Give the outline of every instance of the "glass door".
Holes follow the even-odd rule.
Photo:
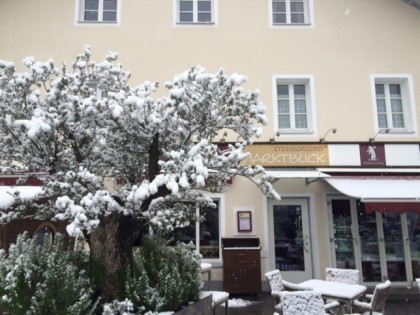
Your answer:
[[[364,283],[373,282],[371,283],[382,282],[381,259],[380,252],[380,248],[376,215],[374,212],[370,213],[366,213],[363,204],[359,202],[357,206],[358,232],[360,240],[361,262],[363,284]]]
[[[290,281],[299,282],[312,278],[311,243],[309,229],[309,217],[307,200],[303,199],[285,199],[279,202],[270,201],[270,210],[271,208],[270,218],[273,225],[271,236],[272,244],[272,249],[274,260],[275,269],[279,269],[284,277]]]
[[[351,198],[329,198],[330,237],[332,258],[332,265],[338,268],[346,268],[357,269],[361,271],[362,282],[366,284],[374,284],[388,279],[395,283],[404,284],[411,284],[416,278],[420,278],[420,215],[412,212],[402,213],[392,209],[382,212],[367,211],[364,203]]]
[[[335,267],[346,269],[356,269],[355,248],[352,226],[352,208],[350,199],[344,199],[334,198],[329,201],[332,226],[330,226],[330,235],[333,235],[330,239],[332,249],[333,260],[335,263]]]
[[[388,212],[380,215],[382,219],[383,233],[385,256],[385,262],[387,279],[388,279],[394,282],[407,282],[406,261],[404,246],[404,238],[402,226],[401,214],[394,212]]]
[[[420,278],[420,214],[411,212],[406,213],[407,219],[407,231],[409,243],[410,255],[411,261],[412,275],[413,281],[418,278]]]

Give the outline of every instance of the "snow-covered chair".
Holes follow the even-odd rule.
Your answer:
[[[224,306],[225,308],[225,315],[229,314],[228,313],[228,306],[229,294],[228,292],[220,291],[202,291],[201,294],[204,295],[208,294],[212,294],[212,303],[213,315],[217,314],[216,313],[216,307],[220,305],[225,304]]]
[[[279,270],[277,269],[265,273],[265,276],[271,291],[271,295],[273,299],[274,305],[279,304],[280,302],[280,297],[279,293],[283,291],[310,291],[311,289],[310,288],[306,288],[293,283],[287,281],[283,279],[281,274]]]
[[[386,282],[376,285],[373,294],[367,294],[363,297],[368,301],[355,300],[353,303],[356,308],[366,312],[362,315],[385,315],[385,307],[386,301],[391,284],[391,281],[387,280]]]
[[[329,314],[326,312],[332,311],[340,305],[339,302],[335,301],[327,304],[325,304],[321,296],[321,294],[313,291],[284,291],[280,293],[281,306],[276,306],[276,311],[283,315],[294,315],[298,314],[313,315],[320,315]]]
[[[211,276],[212,264],[208,263],[201,263],[201,274],[207,274],[207,289],[210,290],[211,290],[211,280],[212,282]]]
[[[330,268],[326,268],[326,280],[329,281],[345,283],[350,284],[359,284],[359,271],[355,269],[350,269]]]

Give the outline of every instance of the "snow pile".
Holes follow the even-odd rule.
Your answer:
[[[239,308],[246,307],[252,305],[262,303],[259,301],[252,301],[246,300],[239,298],[232,298],[234,299],[229,299],[228,304],[229,308]]]

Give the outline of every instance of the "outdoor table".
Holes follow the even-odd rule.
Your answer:
[[[363,285],[343,283],[316,279],[312,279],[299,283],[300,286],[309,288],[321,294],[324,299],[333,299],[341,302],[345,304],[348,312],[352,313],[352,304],[354,300],[362,296],[366,291],[367,287]]]

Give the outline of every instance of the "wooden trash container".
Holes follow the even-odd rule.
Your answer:
[[[223,286],[225,292],[234,293],[261,294],[261,273],[260,242],[258,238],[222,238],[223,271]]]

